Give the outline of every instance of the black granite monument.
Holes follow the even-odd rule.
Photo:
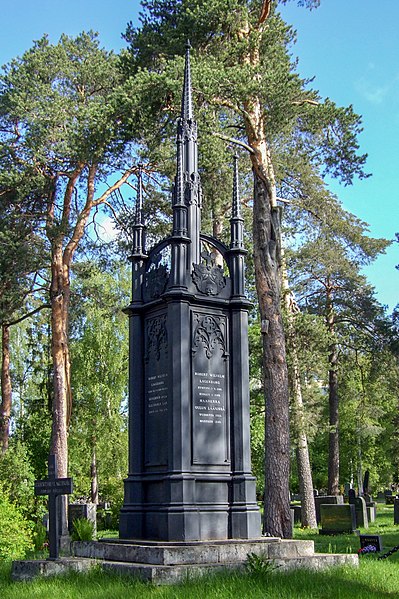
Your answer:
[[[249,425],[249,388],[247,322],[249,304],[244,292],[244,266],[243,225],[238,194],[237,159],[234,167],[230,247],[216,239],[201,233],[201,185],[197,163],[197,127],[193,114],[189,49],[187,45],[181,115],[177,129],[177,170],[172,196],[173,222],[172,235],[147,252],[145,246],[145,227],[142,215],[142,186],[140,177],[134,230],[132,302],[126,310],[130,323],[129,446],[129,473],[125,483],[124,503],[120,516],[120,538],[179,542],[260,538],[260,517],[255,494],[255,478],[251,475]]]

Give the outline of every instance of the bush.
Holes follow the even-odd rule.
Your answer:
[[[94,523],[85,518],[79,518],[73,521],[73,528],[72,532],[71,537],[73,541],[89,541],[93,540],[94,534]]]
[[[23,515],[29,519],[34,520],[40,520],[46,510],[44,498],[35,497],[34,492],[34,483],[35,477],[30,462],[26,447],[22,442],[11,439],[9,449],[2,455],[0,455],[0,478],[3,492],[7,495],[10,502],[17,506]]]
[[[28,551],[33,549],[32,536],[32,525],[24,517],[19,509],[11,503],[6,493],[0,487],[0,560],[8,560],[23,559]]]

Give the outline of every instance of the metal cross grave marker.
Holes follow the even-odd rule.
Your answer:
[[[35,495],[48,495],[49,515],[49,559],[52,560],[58,559],[59,555],[59,517],[58,496],[70,494],[73,492],[73,485],[72,478],[57,478],[57,472],[56,455],[50,453],[48,463],[48,478],[43,480],[37,480],[34,484],[34,489]]]

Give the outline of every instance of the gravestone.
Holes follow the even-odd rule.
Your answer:
[[[74,504],[69,504],[68,509],[68,520],[69,532],[72,532],[73,528],[73,523],[75,520],[84,518],[90,521],[93,525],[93,532],[95,536],[97,532],[97,507],[95,503],[76,503]]]
[[[355,509],[357,526],[362,526],[360,527],[368,528],[368,519],[367,512],[366,503],[363,497],[357,497],[355,492],[352,488],[349,492],[349,504],[354,505]]]
[[[318,525],[321,521],[321,517],[320,506],[324,504],[328,504],[339,505],[343,504],[343,496],[339,495],[335,496],[335,495],[330,496],[326,495],[322,495],[324,496],[319,496],[315,497],[316,520],[317,520]]]
[[[369,546],[375,547],[376,551],[378,552],[382,551],[383,548],[382,543],[381,536],[377,535],[359,535],[361,549],[362,549]]]
[[[302,522],[301,513],[302,515],[302,510],[301,505],[299,505],[291,504],[290,507],[292,513],[293,511],[293,519],[294,523],[300,523]]]
[[[381,491],[377,493],[377,502],[381,503],[385,503],[385,494]]]
[[[36,480],[34,484],[34,489],[35,495],[48,495],[49,515],[49,560],[57,560],[59,556],[59,524],[60,516],[59,497],[63,495],[71,494],[73,490],[72,478],[57,478],[57,471],[56,456],[50,453],[48,461],[48,478],[43,480]]]
[[[354,505],[350,504],[341,504],[337,505],[331,504],[323,504],[320,506],[321,524],[321,528],[319,531],[320,534],[331,535],[345,533],[352,533],[356,531],[356,518]]]
[[[394,523],[395,525],[399,525],[399,498],[395,498],[394,505]]]
[[[376,503],[374,502],[369,502],[371,503],[366,503],[366,507],[368,520],[369,523],[374,522],[376,518]]]
[[[355,502],[356,519],[357,525],[361,527],[368,528],[368,520],[366,504],[365,500],[361,497],[356,497]]]
[[[181,114],[177,129],[177,166],[172,198],[173,223],[171,235],[150,250],[146,250],[142,209],[142,181],[139,173],[137,209],[133,228],[132,283],[132,302],[126,310],[130,324],[129,393],[129,473],[125,483],[124,503],[120,515],[120,538],[183,542],[204,540],[247,539],[260,537],[260,514],[256,499],[255,480],[251,473],[250,452],[248,344],[248,312],[250,304],[245,296],[243,227],[238,192],[238,166],[235,158],[229,248],[216,238],[201,234],[201,184],[198,170],[197,127],[193,114],[189,51],[187,48]]]

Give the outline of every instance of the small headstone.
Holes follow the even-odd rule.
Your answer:
[[[337,496],[333,495],[329,496],[325,495],[320,496],[315,497],[315,503],[316,515],[317,523],[319,524],[321,520],[320,509],[321,504],[331,504],[340,505],[344,503],[342,494]]]
[[[360,542],[361,548],[362,549],[368,546],[371,546],[376,548],[374,549],[378,552],[382,550],[382,541],[380,536],[378,535],[359,535]]]
[[[377,495],[377,502],[381,503],[385,503],[385,494],[382,492],[378,492]]]
[[[314,489],[313,492],[314,497],[318,496],[319,495],[319,491],[316,489]]]
[[[48,495],[49,513],[49,559],[54,560],[58,559],[59,553],[59,527],[60,513],[58,497],[64,495],[71,494],[73,490],[72,478],[57,478],[57,471],[56,456],[50,453],[48,463],[48,478],[43,480],[36,480],[34,484],[34,489],[35,495]]]
[[[395,500],[395,496],[393,495],[386,495],[385,497],[385,501],[386,505],[394,505]]]
[[[361,527],[368,528],[368,520],[367,513],[366,504],[363,497],[356,497],[354,503],[356,515],[356,522],[357,526]]]
[[[395,525],[399,525],[399,498],[396,498],[394,502],[394,523]]]
[[[344,485],[344,494],[345,496],[349,496],[349,491],[351,488],[351,484],[347,482]]]
[[[356,523],[355,506],[351,504],[341,504],[337,505],[331,504],[324,504],[320,506],[321,522],[322,527],[319,532],[321,534],[331,535],[345,533],[352,533],[356,531]]]
[[[376,503],[374,502],[369,502],[371,503],[366,503],[366,507],[368,519],[368,522],[374,522],[376,518]]]
[[[294,534],[294,521],[295,523],[294,516],[294,511],[291,507],[290,511],[291,519],[292,536],[293,538]]]
[[[92,522],[93,526],[94,536],[97,532],[96,517],[97,507],[95,503],[84,503],[80,504],[76,504],[70,504],[68,510],[68,516],[69,532],[72,532],[73,522],[78,519],[84,518]]]
[[[348,499],[349,503],[355,505],[356,497],[356,493],[354,489],[349,489],[348,495]]]
[[[290,505],[291,512],[295,513],[294,514],[294,523],[302,523],[301,514],[302,509],[300,505]]]

